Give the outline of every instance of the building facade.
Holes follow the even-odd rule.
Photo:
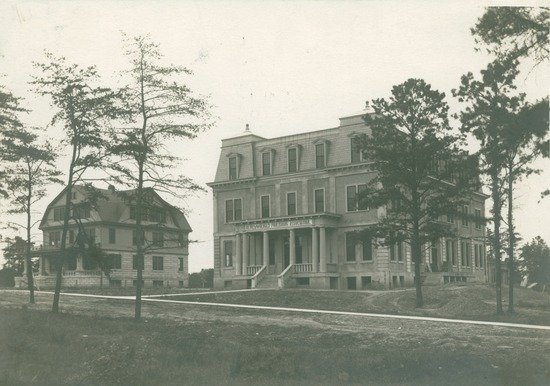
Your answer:
[[[133,191],[115,191],[112,186],[107,189],[93,189],[99,198],[94,206],[89,204],[89,190],[78,185],[73,188],[71,200],[72,213],[67,238],[67,248],[77,245],[81,233],[108,255],[112,268],[106,275],[98,266],[97,260],[75,253],[67,258],[62,269],[63,280],[62,285],[66,287],[103,286],[127,287],[136,285],[137,272],[135,208],[132,202]],[[180,210],[169,204],[151,189],[146,189],[147,205],[144,211],[142,223],[145,231],[143,282],[144,287],[186,287],[188,283],[188,234],[192,231],[184,215]],[[66,194],[64,189],[47,207],[40,224],[43,235],[43,245],[33,250],[33,254],[39,258],[39,271],[34,280],[38,287],[54,287],[56,278],[56,258],[59,254],[64,215]],[[26,287],[26,274],[16,280],[16,286]]]
[[[314,288],[341,289],[390,288],[414,284],[414,265],[411,260],[410,248],[404,242],[389,247],[366,236],[361,239],[354,238],[354,232],[364,230],[378,222],[379,217],[384,215],[385,208],[369,208],[359,203],[357,197],[367,182],[375,176],[371,162],[362,159],[362,155],[353,144],[355,136],[370,132],[362,118],[363,113],[341,118],[339,127],[269,139],[251,133],[249,129],[240,135],[223,140],[215,180],[209,184],[213,191],[214,217],[214,284],[216,288],[281,287],[304,286]],[[442,240],[425,248],[423,270],[426,282],[475,281],[486,281],[485,262],[484,225],[479,221],[458,221],[450,217],[440,220],[455,224],[458,238]],[[472,193],[470,203],[463,208],[481,219],[485,212],[485,194]]]

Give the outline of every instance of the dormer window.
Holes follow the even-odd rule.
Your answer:
[[[265,176],[271,175],[271,155],[269,152],[265,152],[263,153],[262,154],[262,174]]]
[[[350,139],[350,153],[351,163],[357,163],[362,162],[366,160],[364,156],[363,151],[361,144],[361,133],[353,132],[348,135]]]
[[[326,164],[325,143],[319,143],[315,145],[315,162],[316,168],[323,168],[327,165]]]
[[[237,157],[235,156],[233,156],[229,158],[229,180],[235,180],[238,178],[237,167]]]
[[[292,173],[293,172],[297,172],[300,168],[300,157],[301,145],[297,144],[290,144],[286,146],[287,150],[287,168],[288,172]]]

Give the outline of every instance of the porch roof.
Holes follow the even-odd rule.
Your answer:
[[[278,230],[302,228],[321,227],[335,227],[342,215],[326,212],[321,213],[307,214],[284,216],[264,218],[236,221],[232,222],[238,232],[253,231],[259,231]]]

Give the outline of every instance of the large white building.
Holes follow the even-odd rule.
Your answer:
[[[361,207],[355,197],[375,174],[369,160],[362,159],[362,154],[352,144],[357,136],[370,131],[359,114],[341,118],[338,127],[275,138],[264,138],[254,134],[248,129],[240,135],[223,140],[215,180],[208,185],[213,189],[214,212],[214,283],[217,288],[308,286],[313,288],[358,289],[377,287],[387,288],[412,284],[414,280],[414,269],[409,248],[404,242],[387,248],[367,237],[361,240],[354,239],[352,231],[363,230],[376,223],[386,208]],[[450,217],[439,220],[455,225],[458,237],[441,240],[428,248],[424,256],[426,279],[435,282],[460,281],[485,281],[485,258],[484,227],[480,221],[458,221]],[[477,215],[479,219],[484,217],[486,195],[472,191],[470,203],[463,209]]]

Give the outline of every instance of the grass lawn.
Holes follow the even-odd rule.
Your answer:
[[[469,319],[550,325],[550,293],[543,294],[519,287],[515,291],[516,314],[495,316],[495,291],[491,285],[479,285],[444,285],[423,287],[425,307],[421,309],[415,309],[415,292],[413,288],[391,291],[372,291],[368,292],[344,291],[319,291],[302,289],[276,290],[263,290],[250,292],[208,293],[186,296],[171,296],[167,299],[271,306],[346,311],[383,313]],[[507,287],[503,287],[503,294],[507,294]],[[503,299],[505,311],[507,307],[506,299]]]
[[[145,321],[135,322],[130,319],[132,303],[124,300],[62,298],[63,314],[53,315],[43,309],[51,302],[51,296],[38,295],[38,304],[28,309],[15,308],[17,299],[14,294],[9,294],[10,299],[2,301],[0,307],[0,384],[11,385],[27,384],[46,385],[70,384],[181,385],[263,384],[269,385],[406,384],[439,385],[445,384],[468,385],[547,385],[550,380],[550,335],[544,332],[481,326],[453,325],[426,322],[365,319],[354,317],[303,316],[297,317],[275,312],[244,310],[221,310],[211,307],[170,304],[144,304]],[[114,314],[113,309],[121,311],[117,318],[102,316]]]

